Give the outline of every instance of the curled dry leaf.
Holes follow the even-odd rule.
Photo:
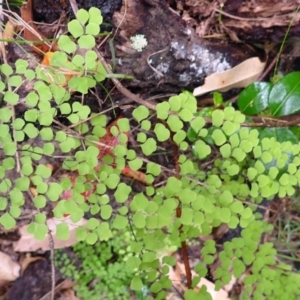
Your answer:
[[[47,220],[46,223],[52,235],[54,243],[54,248],[57,249],[69,247],[77,243],[76,236],[76,228],[85,224],[87,220],[83,219],[76,223],[72,222],[68,217],[62,219],[58,219],[52,218]],[[18,241],[14,243],[14,251],[19,252],[31,252],[39,250],[46,251],[50,250],[49,240],[47,235],[43,241],[36,240],[33,235],[27,232],[28,225],[23,225],[19,230],[21,237]],[[61,223],[65,223],[68,225],[70,234],[69,238],[66,240],[62,240],[58,239],[55,235],[56,229],[56,225]]]
[[[206,286],[207,288],[207,292],[210,293],[212,300],[230,300],[229,296],[228,298],[228,293],[223,289],[218,290],[220,291],[215,291],[215,284],[205,278],[201,278],[201,280],[200,281],[194,289],[198,291],[202,286]],[[176,283],[176,288],[181,291],[186,291],[186,285],[181,283],[182,281],[182,275],[186,274],[185,273],[185,270],[184,265],[177,260],[175,271],[173,268],[170,268],[169,274],[169,278],[170,278],[172,282]],[[193,277],[197,276],[196,272],[192,270],[192,275]],[[171,300],[175,299],[172,297],[173,298],[168,298]]]
[[[43,54],[50,51],[52,48],[52,50],[56,50],[58,45],[54,44],[52,45],[46,42],[47,38],[48,37],[44,36],[41,32],[40,33],[37,27],[33,22],[32,15],[32,0],[28,0],[21,8],[20,10],[22,19],[25,21],[27,25],[25,26],[24,31],[24,36],[25,40],[32,42],[32,49],[36,52],[40,54]]]
[[[80,298],[76,297],[73,288],[75,284],[76,283],[74,283],[67,279],[64,280],[64,281],[57,285],[56,284],[55,291],[55,299],[66,300],[80,300]],[[41,298],[38,300],[50,300],[51,298],[51,291],[50,291]]]
[[[36,256],[32,257],[30,253],[26,253],[25,257],[22,259],[21,266],[21,273],[23,274],[26,269],[30,263],[31,264],[33,262],[40,260],[45,260],[45,258],[40,256]]]
[[[1,261],[0,268],[0,280],[13,281],[17,279],[19,277],[20,273],[20,269],[21,269],[20,265],[12,260],[11,257],[6,254],[2,252],[0,252],[0,263]]]
[[[67,86],[67,82],[71,79],[73,75],[80,75],[80,73],[70,70],[67,68],[58,68],[56,71],[58,76],[60,74],[65,76],[65,82],[59,82],[52,76],[46,72],[45,73],[49,78],[51,81],[52,82],[62,87]],[[50,51],[45,53],[42,62],[41,60],[41,65],[47,67],[51,65],[51,60],[53,56],[54,52],[53,52]],[[70,62],[66,60],[65,65],[66,65]]]
[[[202,86],[195,88],[193,92],[194,96],[199,96],[212,91],[216,91],[225,92],[231,89],[236,88],[242,88],[256,81],[259,77],[263,71],[265,66],[265,62],[261,62],[257,56],[252,58],[248,59],[243,62],[235,67],[229,70],[223,72],[217,73],[210,75],[205,78],[205,82]]]
[[[147,182],[146,175],[146,174],[140,171],[136,170],[131,170],[129,166],[125,166],[121,173],[125,176],[131,178],[144,184],[145,185],[151,185],[151,184]]]
[[[5,300],[6,298],[7,292],[9,288],[10,285],[9,281],[3,280],[0,279],[0,300]]]
[[[7,21],[7,22],[5,25],[3,32],[0,29],[0,37],[2,41],[0,43],[0,55],[5,53],[5,46],[7,45],[7,41],[10,40],[12,40],[16,29],[16,27],[11,21]]]
[[[4,30],[2,34],[3,38],[3,40],[6,40],[6,41],[4,41],[4,44],[7,45],[7,39],[8,40],[12,40],[16,31],[16,27],[11,21],[7,21],[7,24],[6,22]]]

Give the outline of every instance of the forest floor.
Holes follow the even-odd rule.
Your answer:
[[[257,51],[259,57],[263,53],[265,57],[265,71],[259,78],[268,82],[273,75],[275,63],[279,60],[277,72],[284,75],[294,71],[300,71],[300,64],[299,40],[295,37],[298,31],[298,24],[289,31],[292,38],[288,39],[281,52],[282,41],[292,19],[275,15],[279,11],[288,11],[289,16],[293,16],[294,10],[298,7],[282,7],[282,3],[271,1],[261,1],[260,10],[250,5],[251,1],[227,0],[222,6],[216,1],[206,1],[192,0],[168,0],[168,5],[171,11],[176,14],[202,38],[219,45],[222,50],[222,45],[242,43]],[[52,258],[48,239],[43,242],[35,242],[26,232],[26,228],[36,210],[35,205],[28,205],[23,208],[22,218],[18,219],[18,226],[11,231],[0,230],[0,300],[43,300],[50,299],[51,288],[53,281]],[[290,249],[290,254],[293,258],[292,264],[295,269],[299,268],[300,254],[296,240],[298,236],[299,222],[280,216],[280,212],[284,211],[297,219],[300,212],[296,204],[299,194],[292,199],[286,198],[284,203],[273,201],[271,210],[279,212],[271,215],[270,220],[276,228],[272,238],[278,236],[278,246],[281,250]],[[46,36],[58,31],[59,26],[66,27],[67,18],[62,18],[63,25],[57,19],[62,12],[61,7],[68,13],[72,11],[67,1],[47,1],[45,7],[40,7],[36,1],[32,1],[33,16],[23,12],[22,17],[26,23],[36,22],[39,32]],[[68,278],[60,272],[60,267],[56,266],[55,272],[55,299],[68,300],[75,300],[82,299],[75,293],[76,280]],[[174,251],[167,249],[165,253],[172,254],[177,262],[171,276],[175,287],[171,290],[168,299],[182,299],[180,293],[184,290],[183,283],[184,266],[178,251]],[[121,113],[124,108],[133,110],[135,104],[130,103],[122,105],[112,103],[106,100],[100,103],[94,101],[94,94],[88,94],[85,100],[94,112],[108,109],[107,118],[112,121],[115,117],[112,112],[112,108]],[[8,62],[13,63],[25,55],[8,43],[2,51],[6,52],[6,58]],[[224,227],[220,227],[218,231],[214,233],[214,238],[222,243],[239,234]],[[124,95],[117,91],[112,82],[106,82],[110,97],[114,101],[123,101]],[[223,94],[224,102],[235,102],[242,89],[236,88]],[[214,98],[207,93],[199,98],[199,108],[214,106]],[[65,243],[61,243],[60,248],[69,256],[75,255],[72,246],[75,242],[74,236]],[[199,245],[196,240],[189,247],[190,251],[189,256],[194,265],[199,255]],[[230,286],[223,290],[224,294],[215,297],[214,300],[230,299],[227,292],[238,295],[238,286]],[[55,176],[59,177],[64,175],[58,163],[51,161],[44,162],[55,171]],[[24,46],[32,56],[33,63],[42,59],[30,46]],[[157,159],[160,164],[166,166],[170,163],[170,157],[166,155]],[[107,268],[115,261],[119,259],[119,254],[115,253],[113,257],[105,262]],[[152,299],[150,293],[143,298],[139,295],[130,293],[130,299]],[[212,275],[208,274],[206,283],[212,290],[214,285]],[[167,97],[159,92],[151,98],[158,102],[158,98]],[[108,42],[103,39],[98,42],[103,42],[102,47],[108,48]],[[20,8],[13,8],[15,13],[21,17]],[[101,100],[106,93],[102,90],[99,92]],[[141,189],[140,183],[136,183],[136,190]],[[97,5],[97,1],[88,1],[92,4]],[[47,208],[50,216],[52,207]],[[107,299],[105,295],[99,299]],[[234,15],[238,10],[240,15]],[[119,1],[115,1],[116,7]],[[4,22],[8,21],[5,16]],[[249,70],[245,69],[246,75]]]

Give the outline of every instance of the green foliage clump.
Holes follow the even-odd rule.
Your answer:
[[[300,110],[300,106],[297,100],[300,92],[299,84],[300,80],[300,72],[293,72],[281,78],[274,83],[264,82],[257,82],[253,83],[240,93],[238,100],[239,109],[244,113],[250,115],[256,115],[262,113],[269,116],[283,116],[290,115]]]
[[[208,268],[218,256],[222,265],[216,270],[217,290],[231,280],[230,272],[238,277],[250,270],[243,280],[245,287],[242,293],[243,299],[292,299],[300,294],[299,277],[275,259],[277,254],[272,243],[261,244],[261,237],[272,230],[272,226],[262,220],[256,210],[263,201],[292,196],[300,185],[300,141],[282,129],[255,129],[246,124],[247,118],[242,112],[231,107],[198,111],[195,97],[186,91],[158,104],[154,112],[142,105],[135,108],[132,113],[137,132],[135,144],[138,148],[128,148],[126,134],[131,128],[131,120],[122,118],[108,130],[118,142],[110,156],[99,140],[106,135],[106,116],[92,113],[90,107],[82,101],[71,100],[73,92],[81,93],[82,97],[109,76],[98,58],[95,39],[100,32],[101,12],[93,7],[89,11],[79,10],[76,20],[71,21],[68,26],[70,35],[62,35],[57,43],[61,50],[54,53],[50,60],[50,67],[39,66],[34,70],[29,69],[26,61],[18,60],[13,67],[7,64],[1,65],[0,143],[1,147],[0,174],[0,225],[8,229],[13,228],[25,202],[25,196],[31,186],[36,186],[36,194],[31,197],[37,212],[27,230],[38,239],[44,239],[48,231],[46,223],[46,204],[54,204],[53,217],[60,219],[67,214],[75,224],[85,215],[90,215],[85,225],[76,228],[76,239],[81,242],[73,248],[80,259],[80,274],[69,264],[61,269],[64,274],[82,282],[78,291],[87,297],[99,297],[99,291],[107,293],[111,299],[123,297],[126,290],[121,286],[128,284],[133,291],[139,292],[144,289],[144,281],[156,299],[165,299],[172,286],[169,271],[176,263],[172,256],[159,257],[159,252],[169,246],[180,247],[182,242],[211,234],[212,230],[224,223],[231,229],[241,229],[241,235],[225,243],[219,254],[215,242],[209,239],[201,249],[202,261],[195,266],[196,276],[192,279],[194,288],[207,273]],[[42,159],[55,157],[58,152],[65,170],[78,172],[73,181],[69,178],[63,178],[57,182],[48,182],[52,171],[45,166]],[[142,191],[137,192],[120,174],[126,165],[132,170],[144,172],[147,184]],[[120,251],[117,232],[134,232],[135,239],[129,241],[126,263],[122,260],[111,263],[114,251]],[[157,156],[161,154],[161,149],[165,149],[176,161],[176,170],[158,164]],[[199,291],[190,290],[185,293],[185,299],[210,299],[210,295],[204,286]],[[66,222],[57,225],[56,236],[61,239],[68,239],[70,233]],[[17,90],[23,86],[23,80],[32,83],[33,87],[21,100]],[[274,115],[282,114],[282,106],[269,97],[268,104]],[[65,116],[70,124],[67,128],[53,126],[58,115]],[[23,117],[16,117],[16,107],[21,102],[27,107]],[[152,186],[163,172],[167,180]],[[254,103],[261,111],[267,108],[266,103]],[[221,107],[220,95],[215,94],[216,107]],[[84,289],[87,284],[94,284],[93,289]],[[26,139],[32,139],[38,143],[25,143]],[[251,100],[244,109],[251,107]],[[294,99],[287,98],[288,104]],[[15,178],[10,177],[13,170]]]
[[[97,53],[92,49],[95,45],[95,37],[99,34],[102,21],[101,12],[96,8],[92,8],[88,11],[80,10],[76,20],[70,22],[68,29],[75,39],[76,43],[66,35],[62,35],[58,42],[61,51],[55,52],[51,58],[51,65],[47,67],[42,65],[37,66],[35,70],[28,69],[28,61],[18,59],[13,67],[7,64],[2,64],[0,68],[0,91],[2,95],[0,106],[0,136],[1,154],[0,177],[0,200],[3,213],[0,218],[0,224],[8,230],[16,225],[15,219],[19,217],[21,213],[20,207],[25,203],[24,192],[28,191],[31,184],[36,186],[37,195],[33,196],[33,202],[36,208],[41,209],[45,208],[48,200],[56,203],[67,184],[63,180],[61,184],[55,182],[46,183],[52,172],[40,162],[41,158],[54,156],[58,150],[65,154],[78,148],[81,144],[80,140],[75,133],[87,133],[87,124],[76,126],[74,131],[67,133],[63,130],[55,131],[51,125],[58,113],[66,116],[70,123],[75,125],[88,117],[91,112],[89,107],[76,101],[70,104],[71,92],[76,91],[85,94],[98,83],[104,80],[107,74],[101,63],[97,61]],[[64,208],[62,204],[56,208],[55,216],[61,217],[68,210],[72,209],[72,220],[76,222],[83,216],[85,207],[82,202],[78,205],[70,201]],[[30,225],[29,230],[38,239],[44,239],[48,229],[45,223],[46,215],[41,211]],[[89,174],[94,167],[97,154],[95,147],[89,147],[86,152],[90,157],[89,162],[85,161],[75,168],[80,169],[80,173]],[[34,85],[22,100],[17,92],[25,83]],[[21,102],[27,107],[23,117],[16,117],[16,107]],[[80,192],[86,188],[83,179],[78,186],[78,193],[72,192],[80,203]],[[36,139],[40,141],[36,146],[24,143],[28,139]],[[17,170],[16,180],[7,175],[12,170]],[[59,226],[58,233],[65,231],[61,235],[67,235],[65,226]],[[75,54],[79,47],[86,50],[84,55]],[[69,170],[75,167],[66,161],[63,166]],[[54,143],[58,144],[58,149],[55,148]],[[81,26],[81,31],[76,30]],[[18,145],[23,142],[23,147]],[[97,133],[100,129],[98,124]]]
[[[57,250],[55,253],[56,266],[59,268],[62,275],[69,278],[78,284],[73,287],[78,297],[82,299],[96,300],[103,299],[113,300],[116,299],[122,299],[126,300],[130,298],[130,293],[128,288],[131,280],[134,274],[134,270],[130,269],[126,264],[126,260],[130,254],[128,251],[127,246],[130,240],[129,232],[125,235],[115,234],[115,238],[105,242],[97,243],[94,245],[90,245],[85,242],[78,243],[71,248],[75,258],[71,259],[63,250]]]

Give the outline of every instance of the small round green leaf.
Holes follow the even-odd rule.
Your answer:
[[[81,24],[78,20],[73,20],[68,23],[68,30],[72,35],[75,38],[77,38],[81,36],[84,32],[83,28]]]

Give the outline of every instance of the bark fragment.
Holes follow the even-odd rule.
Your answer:
[[[165,1],[151,0],[129,0],[123,3],[122,11],[114,13],[114,26],[119,29],[115,38],[116,54],[118,59],[117,72],[133,75],[135,79],[128,82],[128,85],[133,88],[146,90],[150,93],[159,92],[172,92],[176,93],[185,88],[192,89],[204,83],[205,77],[211,74],[227,70],[238,64],[251,56],[251,50],[241,45],[217,44],[213,44],[204,40],[199,38],[191,27],[187,26],[180,16],[172,12]],[[141,53],[132,48],[130,38],[137,34],[142,34],[148,39],[148,45]]]

